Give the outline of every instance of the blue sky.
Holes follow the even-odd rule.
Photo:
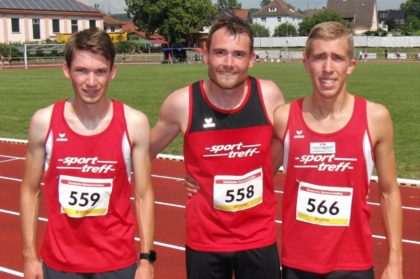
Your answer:
[[[125,8],[125,0],[77,0],[86,4],[91,5],[96,3],[99,4],[100,8],[106,12],[113,13],[123,13]],[[290,4],[300,9],[304,10],[308,8],[321,8],[326,5],[327,0],[285,0]],[[404,0],[377,0],[377,5],[379,10],[390,9],[399,9],[401,3],[406,1]],[[261,1],[259,0],[238,0],[239,3],[241,3],[243,8],[259,8]],[[213,2],[217,2],[217,0],[212,0]]]

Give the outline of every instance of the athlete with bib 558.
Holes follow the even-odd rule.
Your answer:
[[[370,212],[367,200],[371,173],[375,165],[379,179],[380,201],[389,251],[387,264],[382,274],[382,279],[402,279],[402,216],[400,194],[396,178],[396,171],[393,144],[393,129],[390,114],[384,106],[350,94],[347,90],[347,77],[355,70],[356,62],[353,58],[353,38],[350,30],[337,22],[327,22],[315,26],[311,31],[307,40],[304,55],[304,65],[312,80],[312,94],[276,109],[274,119],[276,136],[282,140],[284,149],[283,164],[286,173],[282,217],[282,274],[284,279],[345,279],[374,279],[372,244],[372,234],[369,226]]]
[[[143,113],[106,96],[108,85],[116,74],[114,45],[106,33],[97,29],[90,29],[73,34],[66,46],[65,52],[64,75],[71,80],[74,92],[73,98],[59,102],[35,112],[31,120],[24,176],[21,188],[21,211],[23,238],[24,278],[81,279],[133,279],[149,279],[154,277],[153,262],[156,256],[153,251],[154,223],[154,196],[150,176],[149,138],[150,132],[148,121]],[[42,190],[47,211],[48,222],[40,254],[42,264],[39,259],[36,243],[37,216]],[[134,239],[137,222],[141,238],[140,261],[138,265],[137,247]],[[130,209],[130,196],[133,190],[136,215]]]
[[[204,60],[208,66],[208,79],[193,83],[172,93],[163,103],[158,120],[151,133],[151,153],[153,157],[165,147],[180,133],[184,133],[184,159],[187,173],[200,184],[201,190],[186,202],[186,246],[187,278],[192,279],[231,279],[234,273],[236,279],[273,279],[280,278],[279,258],[276,243],[275,217],[276,209],[273,183],[272,148],[273,128],[272,121],[274,109],[284,103],[282,94],[273,82],[248,76],[247,71],[254,64],[256,56],[253,50],[253,36],[250,26],[238,18],[229,17],[216,20],[210,30]]]

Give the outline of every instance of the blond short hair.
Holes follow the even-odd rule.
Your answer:
[[[351,30],[342,24],[337,22],[324,22],[316,25],[312,28],[309,34],[306,42],[305,53],[308,57],[312,50],[313,41],[317,39],[326,40],[333,40],[342,38],[346,40],[348,48],[348,54],[350,58],[353,58],[354,52],[354,48],[353,35]]]

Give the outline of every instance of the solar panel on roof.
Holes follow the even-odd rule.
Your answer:
[[[96,11],[96,10],[88,6],[74,0],[0,0],[0,8],[7,9],[15,9],[38,10],[61,11],[70,11],[87,12]]]

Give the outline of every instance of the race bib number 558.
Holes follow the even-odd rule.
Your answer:
[[[108,211],[110,198],[112,191],[113,183],[113,179],[99,179],[85,178],[63,175],[59,176],[59,200],[62,212],[66,214],[70,217],[77,218],[88,216],[99,216],[106,215]]]
[[[251,208],[261,203],[263,199],[263,174],[261,168],[241,176],[227,175],[217,175],[214,179],[213,201],[215,209],[233,212]]]

